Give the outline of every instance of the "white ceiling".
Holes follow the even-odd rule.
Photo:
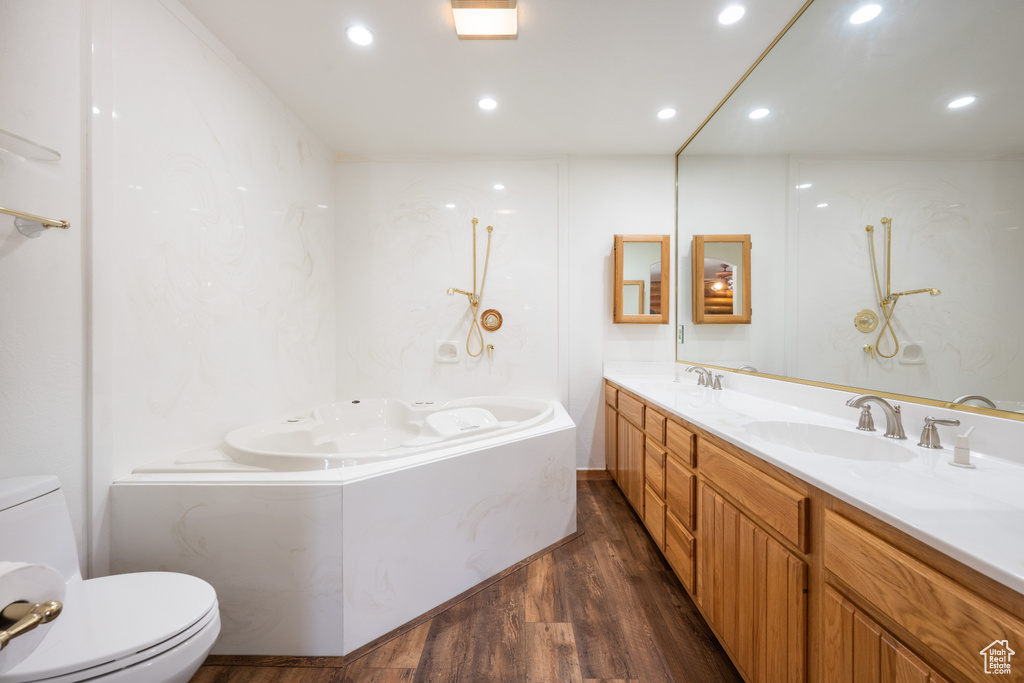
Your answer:
[[[340,156],[371,157],[432,155],[581,154],[672,154],[688,138],[802,5],[804,0],[647,0],[631,3],[608,0],[519,0],[519,39],[508,41],[457,40],[448,0],[181,0],[184,5],[287,105],[318,137]],[[346,26],[361,22],[375,34],[374,44],[358,47],[345,38]],[[739,23],[725,27],[716,21],[721,9],[738,1],[748,12]],[[494,112],[481,111],[475,102],[488,94],[500,103]],[[662,122],[654,114],[665,105],[679,110],[676,118]]]

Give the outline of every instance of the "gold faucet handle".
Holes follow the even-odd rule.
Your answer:
[[[14,622],[11,626],[0,632],[0,651],[13,639],[33,629],[39,625],[47,623],[58,617],[62,610],[62,604],[58,601],[51,601],[35,604],[24,602],[11,603],[0,612],[0,618],[5,622]]]

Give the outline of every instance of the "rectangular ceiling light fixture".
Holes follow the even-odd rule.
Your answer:
[[[457,33],[460,39],[516,39],[518,32],[517,9],[517,0],[451,0],[452,9]]]

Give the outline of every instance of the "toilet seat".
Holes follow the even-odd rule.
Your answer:
[[[0,683],[61,683],[99,678],[103,681],[113,680],[158,681],[173,680],[171,669],[187,670],[185,681],[190,676],[189,665],[205,657],[219,632],[220,624],[218,605],[214,589],[204,581],[190,575],[159,572],[147,572],[68,582],[63,613],[53,623],[43,642],[26,660],[0,676]],[[136,667],[146,670],[145,674],[138,674]]]

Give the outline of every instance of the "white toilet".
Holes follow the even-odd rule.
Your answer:
[[[221,629],[216,592],[207,582],[189,575],[160,572],[125,574],[87,580],[81,578],[76,544],[66,503],[56,476],[38,476],[0,480],[0,560],[44,564],[58,569],[68,584],[62,612],[52,623],[38,627],[49,630],[38,647],[23,661],[0,675],[0,683],[89,681],[99,683],[187,683],[209,653]]]

